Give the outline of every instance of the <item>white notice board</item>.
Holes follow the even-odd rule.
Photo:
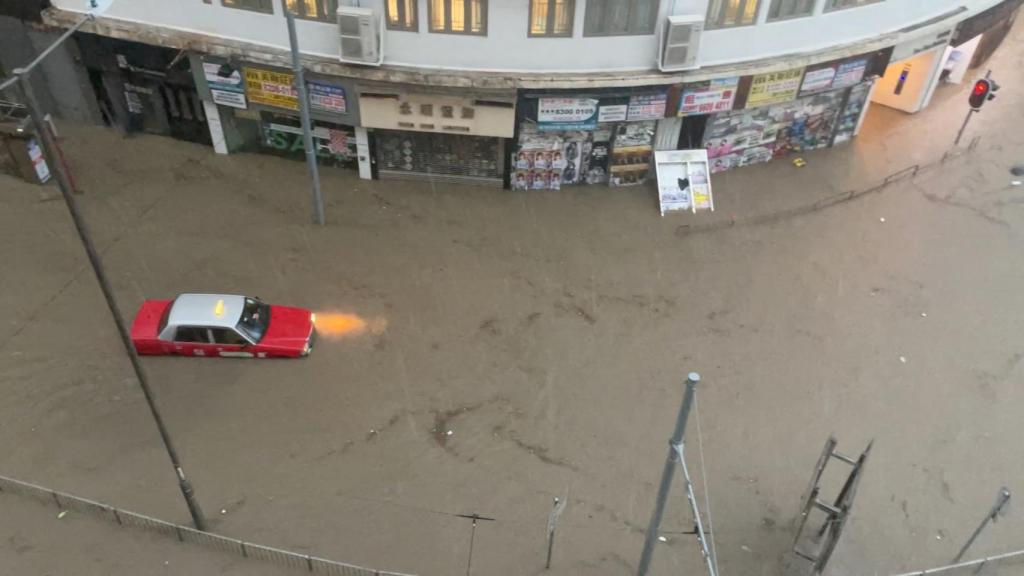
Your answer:
[[[703,149],[692,150],[656,151],[655,158],[661,215],[673,210],[689,210],[695,213],[701,210],[714,210],[707,151]]]

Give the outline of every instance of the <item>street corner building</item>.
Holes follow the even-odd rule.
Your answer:
[[[938,84],[963,82],[969,70],[980,67],[1005,37],[1024,0],[358,0],[106,0],[76,35],[81,97],[95,119],[128,130],[168,135],[210,145],[217,154],[248,151],[303,158],[305,148],[285,11],[294,13],[316,157],[322,165],[358,171],[361,178],[427,179],[526,190],[555,190],[578,185],[630,186],[653,179],[657,151],[698,150],[706,160],[699,177],[810,150],[840,145],[853,140],[873,103],[911,113],[926,108]],[[55,34],[77,23],[90,8],[88,0],[37,1],[40,23],[20,24]],[[3,17],[7,42],[19,43],[17,14]],[[60,80],[53,77],[48,93],[71,99]]]

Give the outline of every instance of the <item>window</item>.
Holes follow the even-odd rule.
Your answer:
[[[282,0],[284,5],[284,9],[292,12],[298,18],[322,21],[334,23],[337,19],[337,14],[338,0]]]
[[[825,11],[831,11],[857,7],[882,1],[883,0],[827,0],[826,2]]]
[[[768,19],[770,21],[780,20],[812,15],[816,1],[814,0],[773,0],[769,8]]]
[[[566,37],[572,36],[574,13],[574,0],[530,0],[529,36]]]
[[[760,0],[710,0],[706,22],[706,28],[711,29],[751,25],[756,22]]]
[[[487,4],[486,0],[428,0],[429,12],[428,16],[430,32],[461,34],[486,35],[486,20]]]
[[[248,10],[273,14],[272,0],[221,0],[222,5],[226,7]]]
[[[203,327],[181,326],[177,328],[177,329],[174,339],[175,342],[194,343],[201,343],[205,344],[209,343],[209,338],[207,329]]]
[[[658,0],[587,0],[584,29],[584,36],[636,35],[653,34],[658,10]]]
[[[259,300],[254,298],[246,298],[241,316],[236,328],[240,332],[244,334],[254,342],[259,342],[265,333],[270,321],[270,307],[266,304]]]
[[[418,31],[417,10],[418,0],[386,0],[386,18],[387,28],[395,30]]]
[[[250,343],[234,330],[226,328],[212,328],[211,331],[213,335],[214,342],[218,344],[233,345],[246,345]]]

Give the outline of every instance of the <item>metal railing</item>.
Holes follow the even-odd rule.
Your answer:
[[[87,499],[18,480],[0,476],[0,494],[16,494],[30,497],[46,505],[55,505],[60,509],[88,514],[123,526],[140,529],[166,536],[182,542],[237,555],[246,558],[262,561],[311,573],[333,576],[411,576],[403,573],[376,570],[244,541],[168,522]]]

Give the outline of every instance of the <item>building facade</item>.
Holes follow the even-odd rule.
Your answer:
[[[926,106],[938,81],[958,81],[999,43],[1024,0],[185,0],[101,0],[79,41],[102,107],[123,126],[210,143],[218,153],[249,150],[300,157],[304,154],[284,10],[297,14],[296,32],[310,100],[317,157],[324,163],[356,169],[366,178],[426,178],[526,189],[556,189],[573,184],[631,185],[650,179],[655,150],[706,149],[712,173],[852,140],[872,102],[913,113]],[[53,0],[43,19],[53,26],[69,26],[90,9],[90,0]]]

